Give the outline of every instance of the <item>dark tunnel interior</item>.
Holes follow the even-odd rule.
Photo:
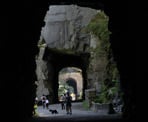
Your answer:
[[[98,9],[103,9],[109,17],[109,30],[111,31],[110,40],[114,58],[117,63],[117,65],[121,78],[121,87],[124,93],[123,99],[125,104],[124,103],[123,119],[132,121],[135,117],[135,105],[136,107],[135,98],[135,90],[133,80],[131,77],[131,75],[134,69],[132,71],[130,59],[131,49],[127,43],[131,41],[128,38],[128,19],[126,15],[128,9],[127,4],[120,1],[113,2],[108,0],[72,0],[68,2],[65,0],[46,0],[40,1],[23,0],[18,2],[10,1],[8,2],[6,1],[1,4],[3,7],[1,17],[1,27],[2,33],[0,45],[0,54],[1,58],[0,63],[0,67],[1,82],[0,86],[1,102],[0,102],[3,107],[1,108],[2,114],[1,119],[6,121],[11,118],[11,122],[12,121],[26,122],[27,119],[32,116],[32,112],[36,87],[33,82],[36,80],[35,69],[35,55],[38,53],[37,42],[39,38],[41,28],[44,24],[43,19],[48,9],[49,5],[72,4],[76,4],[80,6],[84,6],[93,8]],[[56,70],[57,75],[61,68],[60,63]],[[82,65],[82,70],[84,68]]]

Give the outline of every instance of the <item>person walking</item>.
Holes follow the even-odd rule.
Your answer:
[[[46,106],[46,96],[43,94],[41,98],[42,102],[43,110]]]
[[[47,110],[49,106],[49,100],[46,98],[45,102],[46,106]]]
[[[72,112],[72,102],[71,104],[72,100],[72,97],[71,97],[69,92],[67,92],[66,101],[66,110],[67,114],[70,114],[71,116]]]
[[[65,108],[65,101],[66,97],[65,94],[60,96],[62,97],[60,98],[61,102],[61,107],[63,111]]]
[[[34,105],[33,114],[35,116],[39,115],[38,114],[37,110],[38,106],[36,102]]]
[[[35,97],[35,102],[38,106],[38,97]]]

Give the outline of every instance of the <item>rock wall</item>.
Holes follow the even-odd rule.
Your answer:
[[[90,55],[90,60],[89,65],[87,71],[87,81],[88,83],[87,88],[94,88],[99,92],[100,90],[101,82],[99,82],[103,80],[104,71],[106,67],[106,57],[104,56],[97,56],[95,49],[98,48],[99,43],[99,39],[92,34],[85,31],[84,30],[86,27],[99,11],[89,8],[85,7],[81,7],[74,5],[62,5],[58,6],[51,6],[49,7],[49,11],[47,11],[44,21],[45,21],[45,26],[42,28],[41,33],[41,37],[39,41],[39,47],[40,51],[36,61],[37,63],[37,67],[38,81],[40,85],[38,85],[38,91],[37,93],[40,97],[41,93],[48,94],[47,89],[52,86],[48,85],[53,81],[49,81],[49,73],[51,70],[47,65],[50,65],[48,61],[43,60],[39,57],[43,57],[45,48],[58,50],[59,51],[64,51],[65,53],[69,53],[69,52],[73,54],[78,53],[89,53]],[[48,67],[48,71],[47,72],[47,67]],[[47,85],[46,81],[48,81]]]
[[[74,51],[84,51],[84,45],[89,45],[90,41],[89,42],[90,35],[85,34],[87,33],[82,33],[81,31],[90,21],[93,16],[97,14],[97,11],[93,9],[82,7],[81,7],[74,5],[61,5],[59,6],[50,6],[45,17],[45,25],[42,29],[41,36],[43,37],[49,48],[55,48],[59,50],[60,49],[66,49]]]

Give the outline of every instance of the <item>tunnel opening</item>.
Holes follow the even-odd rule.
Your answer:
[[[87,54],[70,54],[62,53],[54,51],[49,50],[51,49],[46,49],[44,56],[44,61],[45,59],[48,63],[48,67],[49,73],[48,82],[50,82],[50,86],[51,90],[50,93],[51,99],[51,103],[58,103],[59,101],[58,91],[59,85],[59,74],[62,69],[66,67],[76,67],[81,69],[82,70],[81,74],[83,78],[83,88],[81,87],[82,88],[83,98],[81,99],[84,99],[85,95],[84,96],[84,91],[87,86],[87,75],[86,71],[89,60],[89,56],[91,55]],[[67,74],[70,76],[70,73]],[[51,74],[52,71],[52,76]]]
[[[105,16],[104,16],[102,11],[97,10],[97,12],[102,14],[100,14],[96,15],[96,18],[91,19],[94,23],[90,24],[86,31],[94,33],[94,34],[98,34],[98,33],[96,29],[97,23],[104,24],[102,30],[100,31],[106,31],[102,33],[101,32],[98,38],[101,40],[101,36],[100,35],[106,36],[107,38],[104,43],[100,42],[98,43],[94,41],[85,43],[81,46],[83,44],[76,44],[76,48],[80,46],[82,50],[83,51],[80,50],[77,52],[73,50],[66,50],[58,49],[60,45],[64,44],[64,43],[63,39],[62,41],[58,38],[56,34],[58,34],[63,38],[61,35],[63,33],[65,37],[64,38],[66,41],[68,35],[66,35],[68,32],[67,28],[67,23],[69,24],[70,22],[63,22],[62,20],[62,26],[61,25],[57,19],[55,23],[51,22],[50,23],[46,16],[47,26],[48,27],[44,27],[42,32],[41,33],[43,34],[39,41],[38,45],[40,49],[40,53],[43,53],[42,57],[38,56],[45,62],[46,68],[42,70],[46,70],[47,77],[45,76],[43,80],[44,84],[47,84],[45,88],[49,91],[47,93],[43,93],[47,96],[49,96],[50,102],[52,104],[59,103],[60,101],[60,96],[70,90],[71,94],[73,94],[73,101],[78,101],[78,97],[81,96],[80,101],[87,100],[89,105],[93,102],[97,102],[101,103],[110,102],[109,99],[114,99],[109,97],[117,97],[114,94],[118,95],[119,89],[119,85],[116,65],[115,65],[113,60],[109,61],[108,66],[107,65],[107,60],[105,59],[112,56],[111,52],[106,52],[102,50],[106,49],[104,50],[109,50],[109,45],[105,44],[108,42],[109,44],[108,33],[106,30],[107,28],[107,24],[103,23],[104,21],[108,23],[107,20],[102,20],[107,18],[106,14]],[[81,86],[81,90],[78,95],[76,79],[72,78],[68,78],[65,82],[65,84],[61,84],[61,82],[59,82],[59,74],[64,67],[76,67],[81,69],[82,70],[83,84],[83,89]],[[85,36],[80,33],[79,33],[77,38],[81,39],[77,41],[83,41],[83,38],[86,42],[87,41]],[[89,89],[88,90],[89,93],[90,88],[94,88],[94,94],[89,95],[85,90]],[[50,36],[50,30],[49,32],[48,28],[53,28],[55,25],[55,31],[53,31]],[[58,44],[49,41],[55,40],[54,39],[55,38],[60,40]],[[93,49],[88,51],[89,45],[93,46],[89,48],[98,48],[98,50]],[[96,56],[100,57],[92,61],[91,60],[95,54]],[[63,10],[61,5],[57,5],[61,10],[59,14],[61,14]],[[99,88],[97,87],[102,87],[102,84],[108,86],[104,88]],[[101,18],[101,21],[97,21],[98,22],[96,23],[97,17]],[[56,10],[56,6],[52,6],[51,7],[51,12],[53,7],[55,11]],[[104,72],[106,66],[109,70],[108,69],[105,74]],[[62,91],[60,91],[63,87],[68,87]],[[63,27],[64,24],[64,32],[60,27]],[[61,31],[56,32],[56,28],[57,28]],[[98,52],[96,54],[92,53],[94,51]],[[99,82],[100,84],[99,83],[94,81],[101,81],[104,83]],[[88,67],[89,69],[92,72],[88,72]],[[107,33],[107,35],[103,35],[103,33]],[[105,79],[103,79],[104,75],[106,75]],[[101,45],[100,47],[95,46],[97,45]],[[114,66],[109,65],[113,63]],[[48,15],[53,14],[46,12],[48,13]],[[89,68],[92,64],[93,67]],[[46,32],[47,30],[48,34],[47,36]],[[110,69],[114,69],[111,72]],[[116,72],[113,75],[112,72]],[[49,17],[52,21],[54,20]],[[41,91],[43,92],[41,93],[45,92],[47,91]],[[109,98],[106,99],[106,96]],[[50,39],[48,37],[49,35]],[[104,41],[103,38],[102,41]]]
[[[126,43],[131,42],[130,41],[127,29],[128,27],[128,19],[125,14],[128,10],[126,2],[116,1],[117,2],[104,1],[100,0],[100,1],[86,1],[85,2],[75,1],[63,2],[59,1],[42,2],[38,1],[34,2],[28,1],[23,2],[23,7],[21,2],[16,3],[12,3],[8,9],[8,3],[4,4],[8,10],[13,11],[9,13],[5,11],[2,11],[3,15],[3,20],[2,28],[4,33],[3,40],[7,40],[1,42],[1,53],[5,60],[1,60],[1,67],[2,73],[1,78],[3,81],[1,85],[1,89],[2,97],[9,101],[8,94],[3,92],[7,89],[12,94],[14,94],[13,97],[20,100],[19,104],[14,101],[12,101],[13,106],[11,106],[14,111],[16,111],[12,113],[17,113],[18,116],[13,116],[12,119],[22,121],[31,116],[32,116],[33,105],[36,86],[33,84],[36,79],[34,76],[34,67],[35,63],[34,60],[34,56],[38,50],[36,47],[36,42],[40,34],[40,29],[42,26],[43,19],[46,12],[48,8],[48,4],[52,5],[58,4],[58,5],[63,3],[66,4],[77,4],[81,6],[85,6],[98,9],[103,9],[109,17],[109,28],[112,33],[110,36],[110,41],[113,52],[114,58],[117,63],[117,66],[119,70],[121,83],[121,87],[124,92],[123,98],[125,105],[124,104],[123,118],[129,120],[133,120],[135,117],[136,107],[135,100],[135,92],[133,80],[130,75],[134,69],[131,70],[131,64],[133,63],[126,59],[129,59],[131,52],[131,47]],[[10,52],[3,52],[6,48],[10,50],[14,54],[11,61],[10,63]],[[8,22],[10,15],[14,16],[11,21],[13,24]],[[11,31],[5,27],[12,28],[14,29]],[[7,113],[5,108],[1,109],[5,111],[2,113]],[[2,101],[2,105],[6,103],[6,101]],[[20,48],[17,44],[23,45]],[[17,31],[21,29],[23,31]],[[21,38],[21,44],[19,43]],[[17,39],[16,36],[16,31],[17,33]],[[4,119],[7,120],[6,116]],[[7,36],[10,34],[12,36]],[[7,67],[2,67],[5,65]],[[7,77],[9,72],[9,77]],[[10,69],[9,71],[6,69]],[[19,13],[22,12],[22,14]]]
[[[72,97],[72,101],[79,101],[81,100],[82,102],[83,88],[83,83],[82,70],[78,69],[80,68],[71,67],[67,67],[67,68],[62,69],[59,74],[59,85],[58,96],[60,97],[62,95],[67,93],[68,91]]]

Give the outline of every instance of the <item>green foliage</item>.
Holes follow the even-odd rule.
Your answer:
[[[108,63],[106,67],[106,76],[108,76],[107,79],[109,79],[113,81],[113,80],[117,80],[118,77],[119,79],[119,74],[116,63],[114,62],[110,59],[109,58]]]
[[[67,92],[68,89],[70,92],[70,93],[74,93],[74,88],[71,86],[70,86],[66,83],[62,84],[59,84],[58,94],[59,96],[62,95]]]
[[[107,17],[103,11],[100,11],[91,21],[88,25],[85,30],[87,30],[85,31],[93,34],[97,36],[101,42],[101,46],[104,50],[105,49],[107,45],[105,44],[109,44],[108,39],[109,41],[109,37],[110,31],[108,29],[108,19],[109,21],[108,15]]]
[[[98,36],[99,44],[98,42],[97,48],[94,49],[94,53],[95,52],[97,56],[103,56],[108,54],[110,47],[109,39],[110,31],[108,29],[108,20],[109,20],[108,16],[105,15],[104,11],[100,11],[90,22],[84,30],[88,33],[90,33],[96,36],[97,38]]]
[[[117,86],[115,86],[108,89],[107,97],[110,101],[114,99],[114,98],[117,94],[119,90]]]
[[[96,103],[107,103],[108,101],[106,96],[106,92],[102,92],[101,94],[97,95],[93,101]]]
[[[117,79],[119,76],[119,74],[116,65],[114,64],[116,63],[111,60],[112,56],[111,48],[110,47],[109,36],[111,32],[108,29],[108,22],[109,18],[105,14],[103,11],[100,11],[91,21],[85,29],[86,32],[94,34],[97,38],[98,36],[98,43],[97,48],[96,48],[93,50],[98,58],[102,57],[100,56],[107,57],[108,61],[108,63],[106,69],[106,74],[104,75],[105,79],[102,83],[101,93],[97,95],[95,99],[93,100],[94,102],[103,103],[107,103],[111,101],[115,96],[119,90],[118,86],[117,85]]]
[[[39,115],[38,110],[37,112],[38,105],[36,104],[34,104],[34,108],[33,115],[34,117],[38,117]]]
[[[89,102],[85,100],[82,102],[83,109],[84,108],[86,110],[90,109],[89,108]]]
[[[97,95],[96,96],[93,100],[94,102],[99,103],[108,103],[112,101],[117,94],[118,92],[119,94],[119,89],[117,80],[113,80],[111,81],[107,79],[108,80],[103,81],[102,90],[101,88],[101,93]]]

